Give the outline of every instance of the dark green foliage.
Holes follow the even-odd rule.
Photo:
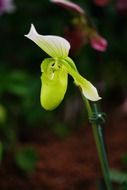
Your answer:
[[[35,170],[36,164],[38,159],[37,154],[33,148],[23,148],[25,149],[18,150],[15,155],[15,160],[16,164],[18,167],[19,168],[24,172],[28,172],[27,173],[31,172]]]
[[[113,182],[118,182],[116,183],[122,184],[127,183],[127,174],[126,173],[114,170],[111,170],[110,173],[111,178]]]
[[[125,154],[123,155],[121,160],[123,165],[127,172],[127,154]]]
[[[62,123],[56,123],[53,127],[52,125],[52,129],[55,134],[62,139],[66,138],[70,133],[71,131],[71,129],[69,128],[70,127]]]

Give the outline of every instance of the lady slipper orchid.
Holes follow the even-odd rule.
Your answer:
[[[52,57],[50,58],[45,58],[41,65],[41,70],[42,74],[41,79],[42,84],[40,97],[41,103],[42,106],[47,110],[52,110],[56,108],[60,103],[63,99],[67,89],[68,79],[68,74],[70,74],[73,78],[76,85],[80,87],[84,96],[88,99],[92,101],[96,101],[100,99],[100,98],[96,89],[93,85],[79,74],[75,65],[71,58],[68,57],[70,46],[69,42],[65,39],[59,36],[43,35],[38,34],[33,24],[32,23],[29,33],[25,36],[34,42],[44,51],[49,55]]]

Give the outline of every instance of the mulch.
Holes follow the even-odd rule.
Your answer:
[[[42,127],[42,129],[34,128],[30,135],[32,140],[21,144],[19,146],[30,146],[34,147],[38,154],[39,159],[37,163],[36,170],[29,175],[25,175],[20,172],[15,166],[12,155],[8,153],[5,158],[1,164],[0,175],[0,190],[96,190],[100,182],[99,182],[102,177],[96,149],[92,133],[91,125],[85,123],[85,126],[78,128],[65,139],[61,139],[57,137],[50,131],[45,132]],[[110,167],[120,170],[123,170],[123,165],[121,160],[123,155],[127,152],[127,117],[122,117],[116,112],[111,112],[105,127],[105,139],[107,147],[109,162]],[[33,138],[31,137],[33,132]]]

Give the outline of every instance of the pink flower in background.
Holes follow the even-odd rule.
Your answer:
[[[0,15],[6,12],[9,13],[13,12],[15,9],[15,7],[13,3],[13,0],[0,0]]]
[[[118,12],[122,15],[127,15],[127,0],[117,0],[117,4],[116,5]]]
[[[101,52],[105,52],[107,48],[108,43],[106,39],[101,36],[96,32],[92,33],[92,36],[91,33],[86,33],[84,29],[74,26],[76,27],[70,28],[66,28],[64,33],[64,37],[70,42],[71,46],[70,52],[73,54],[74,54],[83,47],[83,45],[87,44],[88,43],[90,44],[92,48],[96,50]]]
[[[78,5],[74,3],[67,0],[49,0],[52,2],[61,6],[62,7],[63,7],[77,13],[83,15],[85,13],[83,9]]]
[[[106,39],[101,36],[97,34],[90,37],[90,44],[92,48],[101,52],[102,52],[106,51],[107,47],[108,44]]]
[[[101,6],[102,7],[108,5],[110,0],[94,0],[94,2],[97,6]]]
[[[79,50],[80,50],[85,43],[87,43],[88,39],[86,40],[84,31],[83,30],[83,29],[77,26],[75,26],[71,28],[67,27],[66,29],[65,27],[64,36],[70,43],[71,45],[70,53],[74,54]]]
[[[96,50],[102,52],[106,51],[107,47],[107,43],[106,39],[105,39],[98,34],[95,30],[92,25],[89,25],[88,17],[83,9],[78,5],[67,0],[50,0],[50,1],[59,5],[76,13],[78,13],[81,19],[77,20],[78,21],[71,24],[73,24],[72,27],[68,28],[67,27],[64,33],[65,34],[65,38],[70,42],[71,46],[71,52],[72,54],[81,49],[84,44],[89,43],[90,43],[91,47]],[[102,6],[106,5],[110,0],[93,0],[97,3]]]

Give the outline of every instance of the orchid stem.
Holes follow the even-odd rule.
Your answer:
[[[98,151],[98,155],[100,162],[103,175],[106,187],[107,187],[107,190],[113,190],[112,187],[110,176],[109,169],[108,161],[105,147],[104,140],[102,132],[102,121],[104,124],[104,119],[102,114],[98,112],[98,109],[96,104],[94,102],[93,107],[92,107],[87,99],[83,96],[83,99],[87,109],[90,123],[92,124],[93,133],[96,145],[97,151]]]

